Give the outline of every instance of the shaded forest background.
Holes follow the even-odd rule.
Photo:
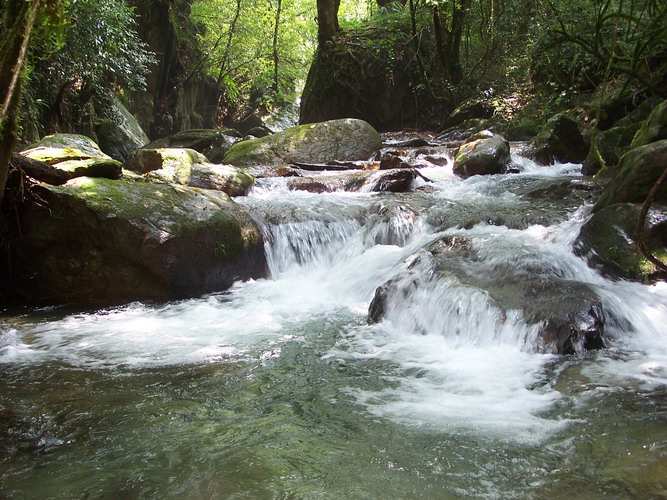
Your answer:
[[[20,82],[23,88],[18,117],[20,140],[26,144],[54,131],[94,134],[96,125],[115,118],[113,100],[120,99],[138,119],[152,140],[185,129],[234,126],[253,113],[264,115],[301,104],[301,121],[306,122],[342,117],[364,118],[380,130],[444,127],[450,113],[467,98],[482,99],[493,113],[510,115],[531,100],[540,100],[540,107],[561,108],[576,105],[583,95],[600,106],[613,107],[612,100],[637,100],[641,93],[665,96],[667,47],[666,4],[663,0],[570,0],[557,2],[528,0],[408,0],[404,2],[319,0],[49,0],[39,4]],[[11,29],[27,25],[32,2],[9,0],[3,2],[3,49],[10,40]],[[591,116],[603,119],[598,108]]]

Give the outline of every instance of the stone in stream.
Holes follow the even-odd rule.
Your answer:
[[[546,263],[542,268],[537,262],[529,262],[485,263],[474,241],[462,236],[444,236],[407,259],[401,272],[377,288],[369,308],[367,320],[370,325],[387,318],[405,318],[402,308],[412,295],[419,297],[443,294],[442,302],[430,299],[430,303],[453,308],[450,314],[461,315],[457,321],[474,321],[474,318],[466,318],[464,304],[471,296],[486,297],[485,306],[502,312],[497,318],[495,328],[501,329],[510,311],[521,311],[525,324],[538,326],[538,337],[532,340],[534,350],[561,354],[572,354],[602,347],[606,317],[601,302],[591,287],[585,284],[559,278],[549,270]],[[437,318],[441,311],[425,310],[423,314]],[[443,335],[449,325],[443,324]]]
[[[453,172],[460,177],[467,178],[474,175],[485,175],[502,173],[510,161],[510,150],[509,143],[501,136],[488,131],[483,131],[474,135],[466,142],[462,145],[456,155]]]
[[[257,166],[284,165],[294,163],[325,163],[333,160],[344,161],[367,160],[378,152],[382,145],[381,137],[374,128],[364,121],[356,119],[341,119],[298,126],[266,137],[242,141],[233,145],[224,157],[224,162],[240,167]]]
[[[543,165],[548,165],[555,162],[566,163],[582,163],[587,155],[588,149],[576,122],[561,113],[550,118],[531,143],[531,149],[527,155],[535,161]]]
[[[418,174],[415,169],[397,169],[378,171],[348,171],[334,175],[327,175],[316,177],[300,177],[290,180],[288,184],[289,189],[317,193],[340,191],[353,192],[357,191],[370,192],[407,192],[411,190],[414,181]]]
[[[16,279],[16,297],[26,303],[62,304],[67,303],[108,303],[138,300],[167,300],[194,296],[227,289],[234,281],[264,277],[267,271],[261,232],[250,216],[224,193],[175,185],[120,181],[82,177],[61,186],[41,188],[40,195],[46,206],[32,206],[24,212],[21,222],[21,240],[17,248]]]

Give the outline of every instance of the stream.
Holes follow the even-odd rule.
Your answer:
[[[667,499],[667,283],[648,285],[608,280],[572,253],[572,245],[594,202],[590,193],[570,187],[579,178],[580,164],[540,167],[514,153],[519,173],[459,179],[452,174],[452,160],[444,150],[436,162],[432,155],[417,158],[422,176],[411,193],[336,192],[319,194],[287,190],[287,178],[261,179],[249,197],[235,199],[247,208],[265,232],[270,278],[236,284],[226,292],[164,304],[134,303],[92,311],[64,307],[5,313],[0,324],[0,498],[83,498],[418,499]],[[525,288],[538,276],[566,286],[584,286],[599,299],[607,316],[604,350],[555,355],[540,337],[540,324],[527,320],[523,306],[501,308],[494,296]],[[420,255],[436,241],[462,241],[465,250],[451,257],[451,269],[434,271]],[[368,309],[377,287],[391,281],[417,283],[399,288],[379,322],[367,324]],[[346,175],[309,172],[308,176]]]

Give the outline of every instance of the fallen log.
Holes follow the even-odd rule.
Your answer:
[[[74,174],[53,167],[41,161],[35,160],[17,153],[13,153],[10,162],[13,166],[20,169],[28,176],[33,178],[38,181],[53,185],[62,185],[74,177]]]

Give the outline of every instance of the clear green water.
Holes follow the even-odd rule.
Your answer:
[[[402,371],[392,364],[371,359],[342,362],[321,356],[337,342],[352,318],[341,315],[313,325],[290,341],[246,353],[244,360],[152,368],[89,369],[52,363],[3,371],[0,381],[3,408],[0,416],[2,491],[9,498],[567,498],[664,498],[667,493],[667,403],[665,387],[648,391],[635,386],[614,387],[611,380],[595,383],[585,369],[605,362],[603,355],[545,366],[544,374],[563,396],[542,418],[570,422],[537,442],[514,441],[518,436],[498,434],[482,429],[441,430],[428,426],[399,423],[372,415],[350,395],[350,388],[378,391],[392,385]]]
[[[457,295],[411,297],[409,314],[425,317],[418,332],[407,319],[366,326],[366,310],[375,288],[401,268],[402,262],[429,241],[428,227],[407,224],[401,246],[381,241],[388,226],[370,232],[365,222],[349,222],[350,207],[377,201],[376,197],[293,195],[293,211],[303,207],[321,222],[295,220],[275,233],[273,256],[274,279],[240,285],[229,293],[164,305],[134,305],[84,313],[62,309],[4,315],[0,331],[0,497],[23,499],[71,498],[110,499],[160,498],[337,499],[667,499],[667,288],[607,282],[569,252],[569,225],[512,231],[483,225],[460,231],[485,250],[490,263],[516,259],[515,247],[541,255],[540,261],[595,287],[615,319],[608,324],[608,349],[565,358],[538,352],[530,341],[531,330],[517,317],[493,323],[498,313],[465,287],[451,286]],[[482,185],[477,180],[473,194],[456,185],[462,197],[479,196]],[[444,213],[453,201],[431,200]],[[406,222],[399,217],[388,222],[395,232]],[[451,300],[460,300],[452,314],[443,315]],[[512,204],[516,198],[507,194],[502,202]]]

